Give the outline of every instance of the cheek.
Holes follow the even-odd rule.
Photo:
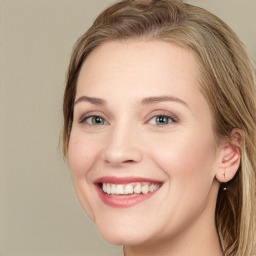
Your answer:
[[[74,134],[73,136],[72,133],[70,138],[69,145],[69,149],[68,154],[70,167],[71,169],[72,175],[79,177],[84,176],[88,173],[98,156],[99,149],[96,144],[90,143],[87,139],[87,141],[81,136]]]
[[[201,136],[201,134],[191,131],[191,133],[178,133],[168,136],[168,138],[158,139],[154,139],[154,145],[149,146],[147,147],[152,149],[150,153],[151,157],[158,166],[167,173],[168,176],[173,177],[182,177],[182,179],[186,178],[188,179],[194,177],[204,178],[209,177],[211,180],[214,176],[213,168],[215,159],[214,154],[213,141],[212,136],[208,135]]]
[[[90,171],[98,158],[99,149],[96,145],[92,143],[88,143],[88,141],[82,136],[78,134],[73,133],[70,138],[69,145],[69,149],[68,153],[70,169],[71,169],[72,178],[75,190],[78,198],[82,206],[89,217],[94,221],[95,219],[93,207],[93,194],[90,192],[94,190],[93,187],[92,181],[90,178]]]

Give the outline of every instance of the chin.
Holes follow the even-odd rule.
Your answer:
[[[149,230],[143,225],[135,225],[132,223],[126,222],[126,226],[124,220],[123,224],[117,221],[116,223],[101,223],[103,222],[98,223],[96,222],[97,227],[100,233],[104,240],[105,240],[111,244],[116,245],[131,245],[135,246],[136,245],[145,243],[148,239],[149,241],[151,236],[150,234],[150,230]]]
[[[106,231],[101,232],[100,230],[100,232],[104,240],[111,244],[121,246],[123,245],[128,246],[135,246],[140,244],[144,244],[147,240],[142,234],[142,236],[138,235],[134,236],[128,232],[127,234],[123,234]]]

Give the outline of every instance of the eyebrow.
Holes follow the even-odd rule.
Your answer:
[[[85,96],[82,96],[78,98],[74,103],[74,105],[75,105],[80,102],[88,102],[95,105],[105,105],[106,103],[106,101],[102,99],[98,98]]]
[[[148,105],[156,103],[169,101],[174,102],[180,103],[181,104],[187,107],[188,108],[189,108],[188,104],[184,101],[181,99],[177,97],[171,96],[159,96],[155,97],[148,97],[143,99],[141,103],[143,104],[141,105]]]
[[[189,108],[188,104],[186,102],[179,98],[174,96],[156,96],[152,97],[148,97],[143,99],[142,98],[141,105],[148,105],[157,103],[164,102],[168,101],[175,102],[179,103]],[[75,100],[74,105],[80,102],[88,102],[94,105],[106,105],[106,101],[103,99],[94,97],[82,96]]]

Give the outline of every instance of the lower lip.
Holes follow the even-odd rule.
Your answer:
[[[105,194],[102,190],[100,186],[96,185],[96,189],[98,193],[100,198],[106,205],[117,208],[126,208],[131,207],[140,203],[148,199],[152,196],[157,192],[158,192],[159,188],[156,191],[148,193],[149,194],[141,194],[129,196],[121,195],[122,196],[112,195]]]

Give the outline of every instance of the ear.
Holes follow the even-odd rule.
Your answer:
[[[226,139],[220,143],[218,151],[219,152],[218,163],[218,167],[216,175],[216,179],[221,182],[221,183],[230,181],[235,175],[237,172],[240,165],[241,155],[242,135],[242,131],[238,129],[234,129],[231,134],[231,137],[228,139]]]

